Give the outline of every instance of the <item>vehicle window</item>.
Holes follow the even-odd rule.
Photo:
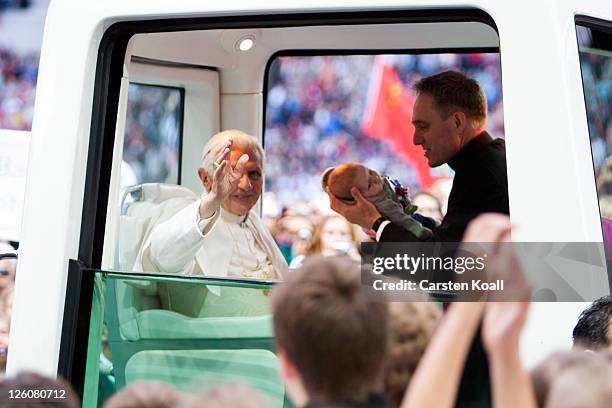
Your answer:
[[[608,31],[583,25],[576,25],[578,39],[580,64],[587,117],[593,164],[595,173],[603,235],[607,248],[612,241],[612,99],[612,31]],[[612,257],[612,253],[608,253],[608,258]]]
[[[121,187],[153,182],[172,183],[179,184],[179,169],[181,144],[183,93],[181,89],[175,88],[131,83],[129,87],[125,137],[123,151],[123,161],[121,171]]]
[[[329,201],[321,186],[321,174],[324,169],[347,162],[356,162],[398,181],[409,190],[422,214],[440,220],[444,214],[453,178],[453,170],[446,164],[432,169],[428,165],[422,148],[413,144],[412,108],[416,96],[412,89],[415,82],[424,77],[448,70],[460,71],[477,80],[486,94],[488,107],[487,130],[493,137],[504,138],[500,58],[497,52],[475,53],[440,53],[432,54],[279,56],[269,64],[265,119],[264,145],[267,159],[263,214],[274,227],[276,238],[288,261],[300,260],[319,230],[331,229],[322,224],[320,216],[330,214]],[[341,253],[349,248],[338,238],[335,245]],[[351,235],[358,241],[368,239],[358,230]]]

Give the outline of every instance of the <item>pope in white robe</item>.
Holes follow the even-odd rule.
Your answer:
[[[198,174],[207,192],[202,198],[186,199],[184,207],[173,216],[154,227],[143,253],[143,263],[149,263],[162,272],[194,276],[244,278],[281,280],[288,270],[287,263],[266,227],[253,209],[262,192],[263,178],[264,152],[255,138],[238,130],[229,130],[217,134],[210,139],[204,150],[202,167],[198,169]],[[201,308],[208,291],[220,297],[220,290],[230,293],[225,287],[213,287],[206,291],[196,285],[190,290],[188,285],[183,285],[183,290],[190,293],[166,293],[164,287],[159,288],[162,303],[171,303],[165,307],[190,315],[202,315]],[[173,285],[171,291],[180,292],[181,285]],[[242,289],[240,297],[249,291]]]

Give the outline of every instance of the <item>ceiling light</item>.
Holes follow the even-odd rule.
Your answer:
[[[239,51],[247,51],[251,49],[254,45],[254,37],[250,35],[243,37],[236,43],[236,47],[235,48]]]

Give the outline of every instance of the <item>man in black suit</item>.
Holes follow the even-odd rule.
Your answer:
[[[434,229],[433,241],[460,242],[468,222],[481,213],[494,212],[509,214],[505,150],[505,142],[501,139],[494,139],[485,131],[487,107],[484,93],[476,81],[459,72],[447,71],[420,80],[414,87],[418,95],[414,105],[412,122],[415,127],[413,144],[422,146],[430,167],[436,167],[446,163],[456,172],[448,203],[448,210],[441,224]],[[394,242],[417,241],[416,237],[399,226],[384,219],[374,206],[354,188],[351,192],[356,201],[354,205],[345,204],[330,194],[331,208],[342,215],[350,222],[375,231],[378,242]]]
[[[448,202],[448,210],[440,225],[434,228],[432,240],[440,242],[460,242],[468,223],[481,213],[492,212],[509,214],[505,146],[504,139],[494,139],[485,131],[487,108],[484,92],[476,81],[459,72],[447,71],[420,80],[415,86],[417,97],[414,105],[412,122],[415,127],[413,144],[422,146],[430,167],[436,167],[446,163],[456,172]],[[373,205],[362,196],[354,187],[351,192],[356,201],[354,205],[347,205],[329,193],[331,208],[345,217],[348,221],[374,231],[378,242],[398,242],[417,241],[415,235],[383,218]],[[475,339],[465,371],[459,396],[459,404],[467,406],[490,406],[488,390],[488,372],[485,355],[478,335]]]

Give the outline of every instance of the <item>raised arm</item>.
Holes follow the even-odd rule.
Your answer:
[[[454,406],[458,388],[467,353],[482,315],[485,303],[477,302],[467,302],[463,303],[456,303],[450,306],[419,364],[411,381],[401,404],[401,408],[416,408],[427,407],[450,408]]]
[[[529,306],[530,290],[525,280],[521,266],[510,244],[500,245],[493,263],[489,266],[491,279],[501,279],[508,283],[509,288],[499,296],[503,302],[489,302],[486,308],[482,331],[483,343],[488,356],[493,395],[493,404],[495,408],[507,408],[516,407],[535,408],[537,404],[531,381],[528,374],[522,367],[519,350],[519,339],[526,319]]]
[[[454,303],[450,306],[419,364],[402,402],[401,408],[409,408],[432,407],[449,408],[454,406],[463,369],[469,348],[482,316],[485,306],[485,302]],[[490,243],[491,248],[507,238],[510,228],[510,223],[508,217],[495,214],[485,214],[477,218],[469,224],[462,242]]]
[[[493,407],[498,408],[509,408],[516,407],[533,408],[537,407],[532,383],[527,373],[523,368],[520,360],[519,347],[519,336],[525,321],[529,304],[525,302],[492,302],[487,305],[483,328],[483,341],[488,354],[493,394]]]
[[[229,140],[218,155],[214,163],[214,172],[211,177],[203,168],[198,170],[209,193],[205,197],[189,205],[167,220],[156,226],[151,233],[150,242],[150,259],[160,271],[172,273],[188,272],[193,265],[195,255],[216,223],[221,205],[236,189],[245,170],[245,165],[250,160],[247,154],[241,155],[233,169],[229,162],[232,141]]]

